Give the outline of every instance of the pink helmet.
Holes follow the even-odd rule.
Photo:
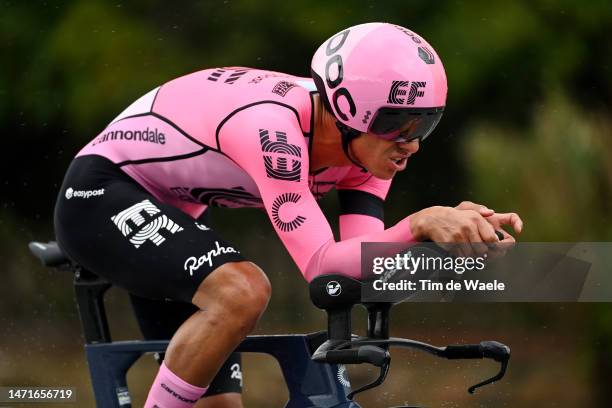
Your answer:
[[[343,135],[343,144],[346,150],[349,141],[363,132],[369,132],[389,140],[405,141],[417,138],[423,140],[431,133],[441,118],[446,101],[447,83],[444,67],[435,51],[424,39],[404,27],[387,23],[367,23],[348,28],[336,34],[323,43],[314,54],[311,67],[314,81],[327,109],[338,120],[337,124]]]

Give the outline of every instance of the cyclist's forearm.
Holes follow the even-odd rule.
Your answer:
[[[361,276],[360,264],[361,258],[360,254],[362,242],[385,242],[410,243],[416,241],[411,230],[410,222],[410,218],[407,217],[388,229],[364,235],[354,238],[338,242],[330,240],[320,247],[318,251],[312,256],[306,268],[303,272],[305,279],[309,281],[322,274],[338,273],[359,279]]]
[[[342,241],[354,238],[375,232],[380,232],[384,230],[384,224],[382,220],[368,215],[358,214],[344,214],[339,217],[340,240]]]

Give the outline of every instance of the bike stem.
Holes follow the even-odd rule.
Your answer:
[[[391,359],[388,349],[392,346],[410,348],[426,352],[435,356],[450,359],[492,359],[500,363],[500,370],[496,375],[468,388],[468,393],[473,394],[477,388],[490,384],[502,378],[506,372],[510,355],[510,348],[496,341],[484,341],[479,344],[459,345],[451,345],[444,347],[439,347],[426,343],[408,339],[389,337],[390,311],[394,303],[370,302],[372,303],[361,303],[361,292],[362,282],[340,275],[323,275],[314,279],[310,284],[311,300],[315,306],[326,311],[328,316],[328,340],[319,346],[312,356],[313,361],[331,364],[357,364],[368,363],[380,368],[380,374],[376,380],[348,394],[347,398],[352,399],[356,394],[375,387],[383,383],[388,373]],[[367,337],[352,336],[351,331],[351,310],[356,303],[364,306],[368,312]],[[331,284],[334,288],[333,292],[328,290]],[[339,284],[340,292],[336,289]]]

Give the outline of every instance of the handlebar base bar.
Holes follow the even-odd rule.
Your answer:
[[[371,364],[381,369],[379,376],[376,380],[350,393],[347,398],[352,399],[356,394],[380,385],[385,379],[388,373],[391,359],[388,350],[391,346],[410,348],[429,353],[437,357],[452,359],[491,359],[500,363],[500,370],[496,375],[468,388],[468,393],[473,394],[477,388],[490,384],[504,377],[510,356],[510,347],[495,341],[484,341],[479,344],[459,345],[451,345],[444,347],[439,347],[419,341],[401,338],[389,337],[389,327],[391,303],[361,303],[360,298],[363,282],[341,275],[321,275],[310,282],[310,294],[313,304],[328,313],[328,340],[321,344],[313,354],[312,359],[318,362],[336,364]],[[353,306],[358,304],[364,306],[368,312],[368,328],[366,337],[351,336],[351,313]],[[330,285],[334,288],[333,292],[328,290]]]

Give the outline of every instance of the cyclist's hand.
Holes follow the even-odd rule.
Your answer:
[[[439,244],[444,248],[450,251],[453,255],[467,257],[482,256],[489,251],[488,244],[499,243],[493,224],[487,222],[485,217],[475,210],[435,206],[417,212],[409,217],[413,234],[417,240],[430,240]]]
[[[491,246],[489,253],[490,258],[494,258],[504,256],[508,250],[515,246],[516,240],[513,236],[504,230],[503,227],[507,225],[512,227],[515,234],[520,234],[523,228],[523,222],[517,213],[494,213],[493,215],[486,217],[486,220],[493,226],[495,230],[501,232],[503,235],[503,239],[497,244]]]
[[[511,226],[516,234],[521,234],[523,227],[523,222],[519,215],[515,213],[495,213],[490,216],[486,216],[486,219],[496,230],[501,232],[504,236],[503,242],[508,241],[514,242],[515,241],[514,237],[505,231],[502,227],[506,225]]]
[[[504,238],[499,242],[503,245],[495,245],[501,251],[496,251],[497,256],[505,254],[506,250],[512,247],[516,242],[515,238],[503,229],[503,226],[510,225],[516,234],[520,234],[523,228],[523,222],[518,214],[514,213],[497,213],[493,210],[483,205],[474,203],[469,201],[463,201],[454,208],[461,210],[471,210],[479,212],[494,228],[494,229],[502,234]]]
[[[471,210],[477,212],[484,217],[488,217],[496,213],[494,210],[490,209],[484,205],[479,204],[468,201],[463,201],[458,205],[453,208],[460,210]]]

